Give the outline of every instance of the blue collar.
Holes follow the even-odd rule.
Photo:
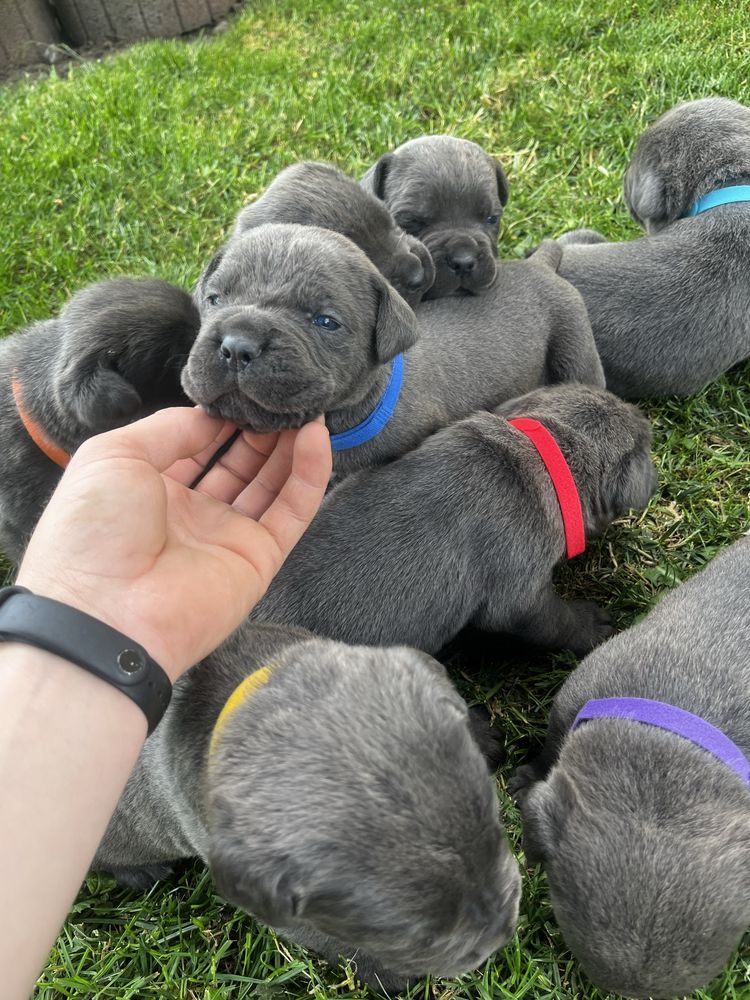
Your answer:
[[[693,217],[710,209],[723,205],[750,201],[750,185],[735,185],[716,189],[695,202],[683,217]]]
[[[336,452],[349,449],[365,443],[375,437],[386,425],[394,412],[400,393],[403,377],[404,361],[402,352],[393,359],[389,381],[381,398],[372,413],[363,421],[351,429],[332,435],[330,439],[332,450]]]

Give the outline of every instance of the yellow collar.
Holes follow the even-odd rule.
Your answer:
[[[225,703],[217,719],[212,732],[209,750],[209,756],[213,756],[217,749],[219,737],[233,712],[243,704],[262,686],[268,682],[277,664],[272,663],[256,670],[243,680],[234,690]]]

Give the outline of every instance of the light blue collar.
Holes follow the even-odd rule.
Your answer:
[[[750,185],[737,185],[716,189],[695,202],[683,217],[693,217],[710,209],[723,205],[750,201]]]
[[[393,359],[389,380],[384,392],[376,407],[366,419],[351,429],[330,436],[331,447],[334,452],[345,450],[358,446],[372,439],[386,426],[394,411],[398,400],[403,379],[404,361],[402,352]]]

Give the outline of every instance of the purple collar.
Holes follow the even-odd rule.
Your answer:
[[[676,734],[706,750],[729,767],[750,787],[750,763],[740,748],[721,731],[703,719],[689,712],[666,703],[648,699],[623,697],[593,700],[586,703],[574,720],[571,731],[587,720],[602,718],[620,718],[648,724]]]

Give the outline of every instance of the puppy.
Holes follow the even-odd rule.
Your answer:
[[[432,298],[481,292],[493,283],[495,276],[500,219],[508,198],[508,183],[500,163],[471,141],[446,135],[418,137],[383,155],[367,172],[360,182],[364,188],[385,202],[401,228],[423,242],[432,256],[436,270],[435,282],[424,297]]]
[[[236,222],[235,233],[239,234],[267,223],[283,223],[309,225],[338,232],[350,239],[361,248],[376,267],[410,305],[415,306],[434,282],[435,270],[430,254],[421,242],[399,228],[382,202],[362,189],[359,184],[332,165],[315,162],[301,162],[283,170],[259,199],[241,211]]]
[[[521,804],[527,857],[545,866],[555,913],[566,940],[594,983],[604,990],[632,997],[675,997],[706,986],[724,967],[750,922],[750,763],[744,780],[725,762],[683,736],[659,727],[619,717],[591,719],[572,729],[577,714],[590,699],[635,698],[656,700],[687,711],[720,729],[750,759],[750,538],[744,538],[717,557],[706,569],[665,597],[644,620],[595,651],[570,675],[554,700],[545,750],[535,763],[521,768],[512,782]]]
[[[638,411],[605,391],[581,386],[539,389],[490,413],[478,413],[438,432],[413,451],[383,468],[359,472],[333,490],[253,613],[253,617],[302,626],[327,637],[373,644],[405,643],[435,653],[468,623],[488,631],[513,633],[543,647],[571,649],[581,656],[612,632],[608,616],[591,602],[563,601],[551,586],[554,567],[565,557],[566,543],[558,500],[548,472],[531,441],[503,418],[526,417],[537,419],[553,434],[578,486],[586,538],[591,538],[627,509],[644,507],[653,491],[656,477],[649,455],[650,426]]]
[[[750,109],[726,98],[710,98],[682,104],[663,115],[641,136],[624,180],[625,199],[633,217],[649,235],[626,243],[595,243],[590,229],[566,237],[559,273],[577,287],[586,302],[609,388],[623,397],[685,396],[695,392],[750,354],[750,205],[745,202],[722,205],[687,218],[692,206],[713,190],[750,183]]]
[[[325,412],[335,451],[334,467],[339,477],[354,469],[385,462],[416,446],[426,435],[480,408],[489,408],[544,383],[572,381],[603,385],[603,375],[583,303],[573,288],[553,272],[562,250],[551,240],[529,260],[502,264],[492,288],[481,296],[425,302],[414,313],[357,246],[339,234],[313,227],[265,224],[233,238],[204,271],[196,291],[203,324],[182,376],[186,393],[210,412],[261,432],[296,426]],[[387,400],[390,416],[383,416]]]
[[[0,548],[12,561],[19,561],[27,540],[58,481],[67,458],[86,438],[129,422],[165,406],[190,405],[180,386],[180,373],[199,328],[199,315],[188,293],[157,279],[118,278],[90,285],[73,296],[56,319],[38,322],[0,342],[0,447],[4,469],[0,483]]]
[[[353,648],[315,638],[297,629],[245,624],[214,654],[178,682],[167,714],[145,745],[93,863],[134,884],[169,870],[164,863],[197,855],[207,862],[222,896],[293,939],[318,951],[334,964],[342,957],[351,959],[361,979],[380,989],[396,990],[426,973],[450,977],[475,967],[512,937],[518,912],[521,878],[500,823],[494,784],[470,729],[467,708],[439,664],[415,650]]]

